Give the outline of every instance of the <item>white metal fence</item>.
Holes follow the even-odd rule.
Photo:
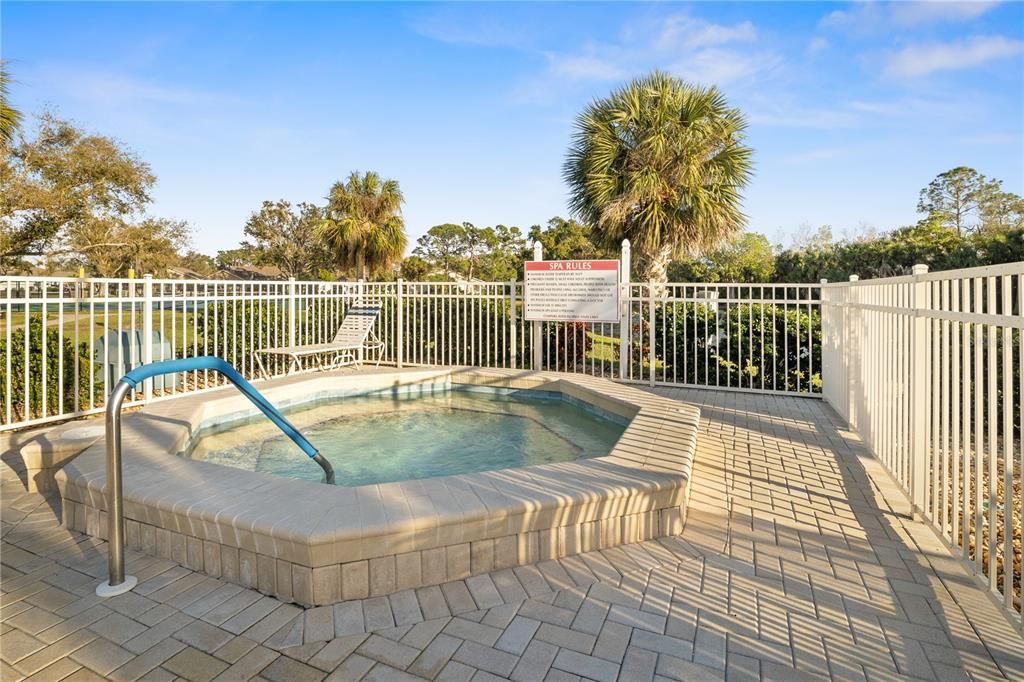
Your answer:
[[[385,343],[383,362],[398,365],[465,365],[535,369],[588,374],[622,381],[811,395],[820,393],[820,316],[817,285],[623,284],[621,323],[534,323],[522,319],[523,283],[224,281],[159,280],[147,276],[140,279],[108,279],[0,276],[0,431],[101,411],[114,384],[126,371],[142,363],[202,355],[222,356],[249,379],[260,379],[254,351],[266,347],[327,342],[334,336],[348,307],[356,302],[380,303],[382,311],[375,330]],[[130,405],[218,386],[222,379],[203,370],[149,381],[131,397]],[[287,373],[289,363],[272,359],[264,364],[270,377]]]
[[[658,285],[650,283],[643,285],[630,284],[628,301],[633,357],[624,375],[625,380],[643,381],[659,385],[703,387],[789,394],[818,394],[821,390],[821,331],[819,285],[783,284],[678,284]]]
[[[1024,322],[1024,262],[965,270],[930,273],[918,265],[913,276],[823,285],[822,293],[824,397],[860,435],[910,496],[916,508],[939,531],[953,552],[962,557],[998,598],[1017,623],[1021,624],[1021,584],[1022,472],[1024,468],[1024,439],[1020,430],[1024,413],[1024,348],[1020,342]]]
[[[824,397],[861,435],[947,541],[985,580],[1011,614],[1020,619],[1021,548],[1024,387],[1022,346],[1024,264],[838,284],[622,283],[620,323],[586,324],[524,321],[522,282],[316,282],[0,277],[0,431],[102,411],[112,386],[125,371],[141,363],[201,355],[220,355],[250,379],[260,380],[254,352],[262,347],[329,342],[353,302],[382,304],[376,331],[385,344],[383,362],[396,365],[473,365],[582,373],[625,382]],[[200,371],[148,382],[130,398],[136,404],[221,386],[220,377]],[[267,373],[276,377],[290,370],[286,362],[270,361]]]

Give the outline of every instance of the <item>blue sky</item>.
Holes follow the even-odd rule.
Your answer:
[[[34,3],[3,3],[1,53],[17,81],[11,99],[26,113],[51,107],[89,129],[115,136],[148,161],[159,178],[152,214],[185,219],[194,227],[194,246],[209,253],[238,244],[246,217],[265,199],[320,202],[333,182],[355,169],[373,169],[400,182],[406,196],[405,217],[413,240],[433,224],[462,221],[527,226],[567,212],[561,166],[575,115],[587,102],[655,66],[718,87],[747,114],[757,169],[744,201],[750,227],[786,244],[809,226],[830,224],[839,236],[913,223],[918,190],[942,170],[968,164],[1024,195],[1024,3],[658,3],[654,4]]]

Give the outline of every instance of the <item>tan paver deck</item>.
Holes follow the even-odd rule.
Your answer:
[[[669,389],[657,392],[703,406],[688,520],[682,537],[631,545],[381,597],[305,610],[188,570],[168,561],[129,552],[129,570],[141,580],[135,592],[103,601],[92,594],[105,569],[105,544],[59,527],[56,496],[25,492],[16,463],[5,453],[2,467],[2,581],[0,601],[0,679],[144,679],[397,680],[407,679],[626,680],[759,679],[1024,678],[1024,640],[924,525],[910,519],[901,494],[853,435],[839,428],[832,412],[819,401]]]

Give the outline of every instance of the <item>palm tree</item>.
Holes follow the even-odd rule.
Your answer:
[[[563,173],[570,190],[570,208],[583,222],[589,222],[598,238],[612,248],[628,237],[647,278],[663,283],[667,280],[667,267],[673,258],[713,247],[739,230],[746,219],[740,209],[741,192],[752,173],[752,150],[743,144],[744,117],[736,108],[730,108],[721,92],[713,87],[697,87],[657,70],[590,104],[577,120]]]
[[[366,279],[371,273],[394,264],[402,258],[407,243],[401,211],[403,197],[396,180],[384,180],[375,172],[360,173],[352,172],[344,183],[338,181],[331,189],[326,210],[326,217],[321,226],[320,232],[341,266],[355,267],[358,279]]]
[[[4,62],[0,61],[0,144],[6,147],[14,143],[15,131],[19,128],[22,118],[22,113],[10,105],[9,92],[10,77]]]

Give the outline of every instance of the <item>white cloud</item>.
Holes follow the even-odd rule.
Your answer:
[[[752,124],[772,127],[820,129],[827,130],[854,127],[860,118],[852,112],[839,109],[820,109],[797,106],[787,107],[760,107],[755,105],[750,108],[748,119]]]
[[[230,102],[232,98],[216,92],[166,84],[112,72],[88,70],[58,66],[45,66],[27,74],[27,78],[44,82],[75,99],[105,108],[128,105],[157,104],[198,106],[203,105],[219,105]]]
[[[684,14],[676,14],[657,21],[635,22],[624,27],[619,41],[591,43],[578,50],[545,54],[549,67],[545,79],[549,81],[567,80],[599,82],[621,80],[658,66],[687,79],[706,84],[729,85],[770,70],[782,63],[782,57],[773,51],[732,47],[738,44],[749,44],[757,42],[757,30],[751,22],[745,21],[734,24],[718,24]]]
[[[829,47],[828,39],[818,36],[810,40],[806,49],[806,53],[813,55],[828,49]]]
[[[489,47],[506,47],[520,49],[528,49],[533,43],[533,36],[537,32],[527,29],[515,16],[509,17],[506,13],[500,21],[486,8],[464,4],[442,5],[429,11],[415,15],[410,22],[410,28],[417,33],[433,40],[450,44]]]
[[[819,23],[821,27],[856,34],[865,34],[885,31],[895,27],[904,28],[941,23],[957,23],[968,22],[981,16],[1000,3],[992,0],[947,1],[941,0],[877,2],[871,0],[852,3],[850,9],[836,10],[823,17]]]
[[[931,1],[897,2],[890,4],[890,14],[894,22],[902,26],[911,26],[934,23],[948,22],[953,23],[972,20],[982,15],[997,5],[998,1],[978,0],[958,2],[930,0]]]
[[[713,23],[684,14],[671,16],[662,22],[663,29],[653,42],[660,50],[693,49],[737,42],[754,42],[757,38],[757,31],[751,22],[745,21],[731,26]]]
[[[413,30],[422,35],[446,43],[492,47],[509,47],[544,58],[546,69],[514,88],[513,97],[518,100],[538,101],[550,98],[562,85],[621,81],[658,67],[697,82],[724,86],[751,79],[781,65],[783,60],[778,52],[766,49],[754,50],[750,46],[757,43],[758,31],[752,22],[717,23],[684,13],[633,21],[622,27],[618,38],[547,50],[539,46],[546,41],[537,35],[546,28],[528,21],[526,16],[503,18],[503,23],[497,23],[487,11],[474,11],[461,4],[457,10],[442,9],[416,16],[411,23]]]
[[[974,67],[990,61],[1012,57],[1024,52],[1024,42],[1007,38],[1003,36],[976,36],[968,39],[944,43],[937,42],[914,44],[888,55],[884,69],[885,75],[896,77],[910,77],[923,76],[939,71],[964,69]]]
[[[805,106],[800,103],[763,95],[749,102],[750,120],[752,124],[771,127],[816,129],[827,130],[901,126],[905,120],[925,120],[962,121],[976,119],[985,115],[986,103],[975,96],[964,97],[961,92],[948,98],[938,97],[902,96],[889,100],[875,100],[853,99],[837,103],[829,108]]]
[[[819,23],[819,27],[824,28],[859,33],[870,32],[885,24],[885,14],[879,2],[870,1],[853,3],[852,9],[844,10],[835,10],[824,16]]]
[[[566,55],[548,54],[550,74],[575,81],[607,81],[618,80],[628,77],[628,72],[610,60],[594,56],[582,55]]]
[[[855,100],[848,103],[848,106],[851,110],[863,113],[886,116],[907,116],[909,112],[906,101],[890,102],[879,102]]]
[[[725,85],[738,83],[761,73],[769,71],[781,65],[782,61],[781,56],[767,51],[751,52],[740,52],[733,50],[715,48],[697,51],[687,58],[672,65],[669,70],[673,73],[687,80],[706,85]]]

